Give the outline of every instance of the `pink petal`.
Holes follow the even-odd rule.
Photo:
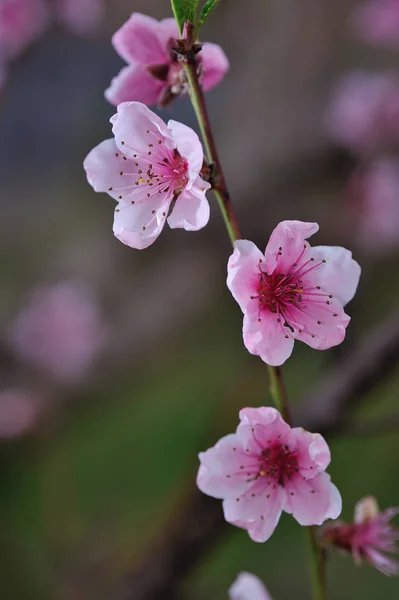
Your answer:
[[[171,200],[170,196],[166,199],[155,194],[150,197],[138,202],[133,205],[129,203],[120,203],[115,210],[113,231],[115,235],[120,241],[129,246],[136,249],[144,249],[151,245],[157,238],[160,234],[165,224]]]
[[[175,18],[167,18],[158,22],[157,32],[157,36],[161,47],[163,48],[165,52],[169,45],[170,38],[179,38],[180,36]]]
[[[183,228],[187,231],[196,231],[206,226],[209,220],[210,212],[210,207],[205,195],[205,191],[211,186],[198,177],[197,184],[190,189],[183,191],[178,197],[171,213],[168,219],[168,223],[171,228]]]
[[[240,411],[240,423],[237,429],[237,435],[243,447],[253,453],[258,454],[263,448],[267,447],[270,442],[279,440],[280,443],[293,448],[296,442],[296,440],[289,425],[283,420],[279,411],[271,407],[250,408],[245,408]]]
[[[55,7],[56,12],[58,17],[73,33],[82,35],[93,32],[99,28],[105,16],[105,11],[104,0],[58,0]]]
[[[113,125],[112,129],[115,136],[115,140],[118,147],[126,156],[132,158],[136,154],[147,156],[148,152],[152,152],[151,158],[163,160],[164,155],[156,142],[160,140],[171,148],[175,147],[169,131],[165,123],[153,112],[148,107],[141,103],[137,102],[126,102],[119,105],[117,109],[117,113],[110,120]],[[150,149],[149,144],[154,142],[154,148]]]
[[[323,258],[327,261],[318,274],[319,279],[319,284],[327,293],[331,294],[344,306],[353,298],[356,292],[361,272],[360,266],[352,257],[352,253],[348,250],[342,247],[326,246],[317,246],[312,248],[312,255],[320,259]]]
[[[330,450],[324,438],[318,433],[314,434],[307,431],[302,428],[294,428],[293,430],[296,440],[296,447],[299,451],[297,456],[298,464],[301,475],[309,479],[313,478],[319,473],[326,470],[331,460],[331,455]]]
[[[215,446],[209,449],[205,452],[199,454],[201,465],[197,477],[197,486],[202,492],[215,498],[222,499],[226,497],[233,497],[234,499],[244,493],[248,487],[245,474],[240,469],[242,465],[253,464],[254,459],[246,454],[243,450],[239,439],[236,434],[230,434],[220,439]]]
[[[225,520],[237,526],[247,530],[251,539],[256,542],[265,542],[271,537],[277,525],[286,502],[286,493],[283,487],[278,485],[273,489],[272,485],[266,495],[263,482],[259,482],[251,487],[251,492],[237,499],[228,498],[224,500],[223,505]]]
[[[291,326],[294,327],[294,338],[300,340],[315,349],[324,350],[340,344],[344,340],[346,332],[346,328],[350,321],[350,317],[345,313],[340,303],[333,298],[328,300],[328,306],[322,299],[318,302],[307,302],[306,293],[303,297],[300,310],[294,306],[290,306],[286,311],[286,316]]]
[[[188,164],[188,171],[189,181],[187,187],[188,190],[196,181],[203,165],[204,157],[202,145],[197,134],[189,127],[179,122],[173,120],[169,120],[167,125],[169,130],[170,130],[177,149],[181,156],[187,160]]]
[[[227,285],[235,299],[244,313],[248,310],[251,312],[258,311],[257,303],[251,299],[251,295],[256,295],[259,282],[259,262],[264,261],[264,256],[252,241],[245,240],[235,241],[233,254],[229,258],[227,270],[228,271],[227,280]]]
[[[287,492],[287,504],[284,510],[293,515],[300,525],[306,526],[315,525],[321,525],[326,519],[335,519],[340,515],[342,508],[342,499],[338,490],[335,485],[331,483],[331,477],[324,472],[309,480],[305,480],[299,475],[285,484]]]
[[[305,240],[318,231],[319,227],[317,223],[310,223],[292,220],[294,221],[284,221],[278,224],[272,233],[265,252],[266,260],[266,270],[269,275],[273,273],[278,263],[280,272],[285,273],[289,272],[292,268],[293,263],[295,263],[305,247],[309,247]]]
[[[294,338],[292,332],[287,327],[283,327],[283,323],[276,320],[280,317],[274,313],[263,311],[259,317],[260,323],[257,315],[244,314],[243,335],[244,343],[249,352],[254,355],[260,356],[263,361],[272,366],[280,366],[287,360],[293,351],[294,343]]]
[[[121,70],[117,76],[112,79],[110,86],[105,92],[105,96],[108,101],[116,106],[122,102],[135,101],[142,102],[149,105],[153,105],[157,103],[160,94],[163,86],[162,82],[158,81],[139,65],[129,65]]]
[[[119,55],[129,63],[137,63],[144,67],[145,65],[167,63],[167,58],[165,50],[158,37],[159,22],[148,16],[138,13],[133,13],[129,19],[114,35],[112,39],[112,44]]]
[[[199,56],[202,64],[203,72],[202,79],[201,81],[204,91],[208,91],[217,85],[223,78],[229,68],[229,62],[223,50],[219,45],[211,43],[204,43]]]
[[[235,581],[229,589],[229,595],[232,600],[272,600],[261,580],[253,574],[245,572],[241,572]]]

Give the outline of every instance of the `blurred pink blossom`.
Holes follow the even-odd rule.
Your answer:
[[[330,134],[335,141],[355,152],[366,155],[378,150],[388,148],[399,143],[399,78],[389,74],[370,74],[366,72],[354,72],[343,78],[339,83],[333,93],[331,102],[327,115],[327,128]]]
[[[69,380],[77,379],[85,374],[102,348],[105,341],[105,325],[95,300],[86,290],[74,284],[65,282],[54,285],[44,285],[32,290],[26,305],[16,318],[11,328],[10,341],[15,352],[21,360],[60,379]]]
[[[364,41],[371,44],[377,44],[399,46],[399,0],[369,0],[358,5],[355,9],[350,20],[350,24],[355,34]]]
[[[49,22],[49,14],[44,0],[0,0],[0,51],[5,58],[13,58],[44,33]]]
[[[54,8],[56,17],[69,29],[75,34],[82,35],[96,31],[104,21],[105,15],[105,11],[104,0],[56,0]]]
[[[342,503],[340,494],[325,471],[330,462],[330,449],[321,435],[310,433],[301,428],[292,428],[284,421],[276,409],[268,407],[255,408],[245,408],[240,411],[240,423],[235,434],[226,435],[213,447],[199,455],[201,465],[198,472],[197,485],[203,493],[223,500],[223,508],[226,521],[247,530],[252,541],[264,542],[269,539],[277,525],[283,511],[293,515],[300,525],[321,525],[325,520],[337,518],[341,511]]]
[[[203,149],[197,134],[187,126],[172,120],[166,125],[160,118],[143,104],[135,102],[118,105],[117,114],[111,118],[115,139],[106,140],[93,149],[85,159],[84,166],[89,182],[97,192],[106,192],[118,201],[114,217],[114,233],[119,240],[132,248],[143,249],[152,244],[160,234],[167,220],[170,228],[183,228],[188,231],[196,231],[208,224],[210,207],[204,193],[211,186],[201,178],[200,173],[203,163]]]
[[[301,340],[313,348],[323,350],[339,344],[344,340],[346,328],[350,320],[342,308],[354,297],[360,276],[360,266],[352,258],[351,252],[341,247],[318,246],[312,248],[305,240],[319,230],[318,224],[298,221],[283,221],[273,231],[264,254],[250,240],[235,241],[234,251],[228,262],[227,285],[244,314],[243,332],[244,344],[250,353],[260,356],[264,362],[276,366],[283,364],[292,353],[295,339]]]
[[[246,572],[241,572],[229,590],[229,596],[231,600],[272,600],[269,594],[261,580],[253,574]]]
[[[387,157],[372,163],[368,166],[355,172],[349,182],[348,186],[347,199],[349,206],[351,228],[349,234],[355,234],[357,241],[364,251],[376,254],[383,254],[391,251],[399,246],[399,157]]]
[[[23,390],[15,389],[11,389],[0,390],[0,439],[7,439],[19,437],[29,433],[33,427],[37,418],[38,408],[38,401],[35,395]]]
[[[390,576],[399,574],[399,563],[386,556],[383,552],[398,553],[396,542],[399,538],[399,530],[390,524],[391,519],[399,513],[399,508],[390,508],[382,512],[379,511],[377,500],[373,497],[366,497],[357,503],[355,510],[354,523],[349,524],[343,523],[326,527],[323,534],[323,541],[351,554],[358,565],[364,560],[386,575]]]
[[[113,36],[113,44],[116,51],[128,64],[112,81],[110,86],[105,93],[107,99],[114,105],[127,101],[139,101],[149,105],[159,104],[163,107],[180,94],[187,92],[187,87],[183,67],[172,49],[179,34],[175,18],[170,18],[158,21],[148,16],[137,13],[133,13],[130,18]],[[205,43],[197,56],[200,63],[202,84],[205,91],[209,90],[219,83],[229,68],[229,63],[222,49],[217,44]]]

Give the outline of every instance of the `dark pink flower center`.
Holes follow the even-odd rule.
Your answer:
[[[296,453],[290,450],[287,446],[280,444],[275,444],[270,447],[263,449],[259,458],[259,477],[264,477],[272,479],[274,482],[284,486],[285,480],[290,480],[299,471]]]
[[[262,308],[267,308],[273,313],[282,312],[286,303],[296,305],[302,301],[303,288],[301,279],[297,279],[291,275],[277,274],[268,275],[265,271],[261,271],[259,280],[258,293],[259,302]]]

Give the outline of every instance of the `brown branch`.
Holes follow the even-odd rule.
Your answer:
[[[308,392],[294,414],[294,422],[304,426],[311,431],[316,431],[331,435],[342,430],[346,417],[352,412],[374,385],[378,384],[395,366],[399,352],[399,312],[393,315],[366,335],[352,350],[335,364],[321,382]],[[193,485],[188,495],[179,506],[172,524],[130,578],[124,600],[173,600],[178,598],[182,580],[196,564],[204,553],[210,551],[228,530],[222,515],[221,503],[200,493]]]

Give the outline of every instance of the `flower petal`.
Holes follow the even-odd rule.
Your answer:
[[[272,600],[269,594],[261,580],[253,574],[246,572],[241,572],[235,581],[229,589],[229,595],[232,600]]]
[[[254,463],[254,459],[244,452],[237,434],[230,434],[220,439],[215,446],[209,449],[205,452],[199,454],[201,465],[198,472],[197,479],[197,486],[204,493],[215,498],[223,499],[230,496],[235,500],[237,496],[241,496],[248,488],[247,477],[245,471],[242,467]]]
[[[181,37],[179,33],[177,24],[175,18],[165,18],[158,22],[157,35],[159,42],[161,46],[164,49],[165,53],[168,49],[170,39],[172,38],[176,39]]]
[[[169,130],[163,120],[150,110],[146,105],[139,102],[126,102],[119,105],[116,113],[110,120],[113,125],[112,129],[114,134],[116,143],[121,152],[125,153],[127,157],[134,158],[136,154],[162,160],[164,157],[164,150],[161,145],[165,144],[169,148],[174,148],[175,146]]]
[[[121,202],[115,210],[113,231],[115,235],[120,241],[129,246],[136,249],[144,249],[151,245],[157,238],[164,227],[171,200],[171,197],[160,199],[156,193],[150,197],[133,205],[129,203]]]
[[[307,431],[302,428],[294,428],[293,430],[296,440],[296,447],[298,451],[297,458],[301,475],[307,479],[312,479],[319,473],[326,470],[331,460],[331,454],[328,446],[324,438],[318,433],[314,434]]]
[[[251,299],[251,295],[257,295],[260,274],[259,267],[259,263],[264,261],[264,256],[254,243],[248,240],[239,240],[234,243],[234,252],[229,258],[227,270],[227,285],[234,298],[238,303],[242,311],[257,312],[258,308],[257,302]]]
[[[191,128],[179,122],[172,120],[168,120],[168,129],[170,130],[177,149],[181,156],[187,160],[188,164],[188,173],[189,181],[187,187],[189,189],[196,182],[203,164],[204,157],[203,148],[198,136]]]
[[[335,485],[331,483],[331,477],[324,472],[309,480],[304,480],[300,475],[285,483],[287,494],[287,503],[284,510],[293,515],[300,525],[306,526],[315,525],[321,525],[326,519],[335,519],[340,515],[342,508],[342,499],[338,490]]]
[[[142,65],[159,64],[167,61],[165,50],[161,44],[158,37],[159,22],[151,17],[138,13],[133,13],[129,19],[113,36],[112,43],[118,54],[128,62],[137,62]]]
[[[210,212],[210,207],[205,195],[205,191],[211,186],[206,182],[199,178],[197,184],[190,189],[182,192],[178,197],[171,213],[168,219],[168,223],[171,228],[183,228],[187,231],[196,231],[206,226],[209,220]]]
[[[265,542],[271,537],[277,525],[286,502],[286,493],[283,487],[277,485],[274,489],[271,485],[268,494],[264,494],[264,489],[263,482],[259,482],[251,487],[251,492],[235,499],[229,498],[224,500],[223,505],[225,519],[236,526],[247,530],[251,539],[256,542]]]
[[[282,322],[278,322],[279,317],[274,313],[263,311],[261,316],[246,314],[244,315],[243,334],[244,343],[246,347],[251,354],[259,356],[266,363],[273,366],[280,366],[288,359],[293,350],[294,342],[294,338],[290,329],[283,326]]]
[[[342,247],[326,246],[317,246],[312,248],[312,254],[314,257],[323,258],[327,261],[323,268],[320,272],[319,283],[324,290],[338,299],[344,307],[355,295],[359,281],[361,271],[361,267],[352,257],[352,253],[348,250]]]
[[[135,101],[142,102],[149,105],[153,105],[157,103],[160,94],[163,86],[162,82],[157,80],[153,77],[144,69],[137,65],[129,65],[121,70],[117,76],[112,79],[110,86],[105,92],[105,96],[108,101],[116,106],[122,102]]]
[[[240,410],[240,423],[237,429],[237,435],[243,447],[253,453],[258,454],[272,442],[279,440],[279,443],[287,445],[293,449],[296,442],[296,440],[289,425],[283,420],[280,413],[274,408],[268,407],[253,408],[250,407]]]
[[[285,315],[289,323],[294,329],[293,336],[315,349],[324,350],[340,344],[345,339],[346,329],[351,319],[344,311],[340,302],[333,298],[327,300],[328,306],[324,300],[316,302],[307,299],[306,292],[302,297],[301,309],[291,306],[285,310]]]
[[[274,230],[271,235],[265,251],[266,263],[266,270],[269,275],[273,273],[277,265],[279,266],[279,272],[284,273],[289,272],[292,268],[293,263],[297,262],[304,249],[308,249],[309,245],[305,240],[318,231],[319,227],[317,223],[311,223],[292,220],[294,221],[284,221],[279,223]]]
[[[217,85],[223,78],[229,68],[229,62],[223,50],[219,45],[205,42],[199,55],[203,70],[202,79],[201,81],[204,91],[208,91]]]

